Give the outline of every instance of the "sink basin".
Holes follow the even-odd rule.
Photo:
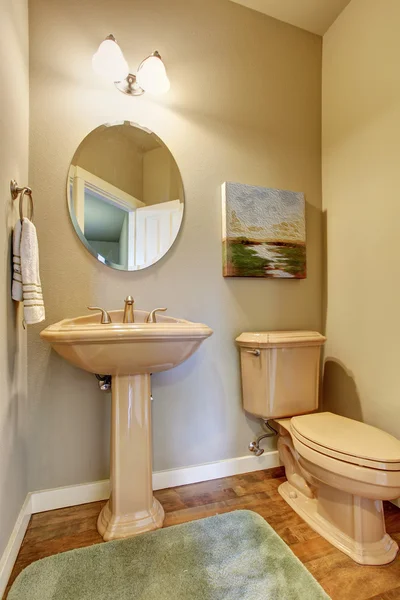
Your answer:
[[[110,472],[111,494],[109,500],[100,513],[97,524],[100,533],[106,541],[130,536],[161,527],[164,519],[164,511],[161,505],[153,496],[152,483],[151,389],[150,374],[170,369],[180,364],[192,355],[204,340],[214,332],[205,325],[158,314],[156,323],[145,323],[148,311],[134,310],[135,323],[123,323],[123,310],[109,311],[113,323],[101,324],[99,314],[92,314],[71,319],[66,319],[48,327],[41,332],[41,337],[52,345],[55,351],[69,362],[82,369],[92,373],[112,376],[111,450],[110,455]]]
[[[170,369],[180,364],[192,355],[204,340],[212,334],[212,330],[205,325],[163,315],[157,315],[157,323],[145,323],[148,311],[134,310],[135,323],[123,323],[123,310],[109,311],[112,320],[112,324],[101,324],[99,314],[92,314],[71,319],[66,319],[48,327],[41,333],[41,337],[50,343],[56,352],[69,362],[82,369],[96,374],[127,375],[159,372]]]

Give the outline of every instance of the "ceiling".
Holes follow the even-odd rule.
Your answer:
[[[319,35],[323,35],[333,23],[345,7],[349,4],[350,0],[232,0],[232,1],[277,19]]]
[[[147,130],[145,130],[136,124],[126,121],[122,123],[114,123],[106,124],[98,128],[104,139],[112,139],[118,142],[122,137],[127,139],[143,153],[161,147],[161,145],[157,140],[155,135]],[[93,143],[93,139],[89,136],[83,141],[90,140],[89,143]]]
[[[118,127],[114,128],[117,129],[119,133],[125,137],[138,147],[142,152],[147,152],[157,148],[161,147],[160,144],[154,136],[154,134],[150,134],[146,131],[140,128],[134,124],[132,125],[126,121],[123,126]]]

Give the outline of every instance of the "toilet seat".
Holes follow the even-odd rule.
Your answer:
[[[300,443],[321,454],[352,464],[384,471],[400,471],[400,441],[389,434],[369,425],[328,412],[323,412],[293,417],[290,422],[291,433]]]

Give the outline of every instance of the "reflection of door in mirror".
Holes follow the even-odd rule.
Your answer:
[[[127,269],[135,267],[135,212],[137,208],[145,206],[143,202],[78,166],[70,166],[70,174],[71,200],[77,224],[83,237],[97,253],[99,260],[105,259],[109,263],[118,264]]]
[[[158,261],[169,249],[175,240],[181,225],[183,215],[184,195],[182,180],[174,158],[163,142],[152,133],[131,123],[120,123],[115,125],[101,126],[89,134],[80,145],[73,158],[69,173],[68,200],[72,222],[79,237],[89,251],[100,261],[114,268],[133,270],[143,269]]]
[[[182,205],[179,200],[175,200],[159,204],[138,208],[136,212],[136,264],[139,268],[144,265],[153,263],[165,254],[178,233],[182,217]]]
[[[71,166],[69,176],[71,196],[76,222],[83,237],[97,253],[99,260],[118,265],[128,270],[144,268],[149,264],[154,263],[166,253],[175,239],[181,225],[183,205],[179,200],[168,201],[148,206],[143,202],[80,167]],[[166,189],[165,182],[161,182],[155,171],[148,172],[148,188]]]

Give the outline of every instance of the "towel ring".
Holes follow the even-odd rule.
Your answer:
[[[19,212],[21,222],[23,218],[23,204],[24,196],[27,195],[30,200],[30,213],[29,220],[33,221],[34,211],[34,207],[32,193],[32,189],[26,186],[20,188],[15,180],[11,180],[10,185],[11,195],[14,201],[20,194],[19,207]]]
[[[24,217],[23,214],[23,204],[24,196],[26,195],[29,197],[30,201],[30,216],[28,217],[30,221],[33,221],[34,212],[34,208],[32,195],[32,191],[28,188],[23,188],[23,189],[20,195],[19,205],[19,209],[20,219],[22,221]]]

